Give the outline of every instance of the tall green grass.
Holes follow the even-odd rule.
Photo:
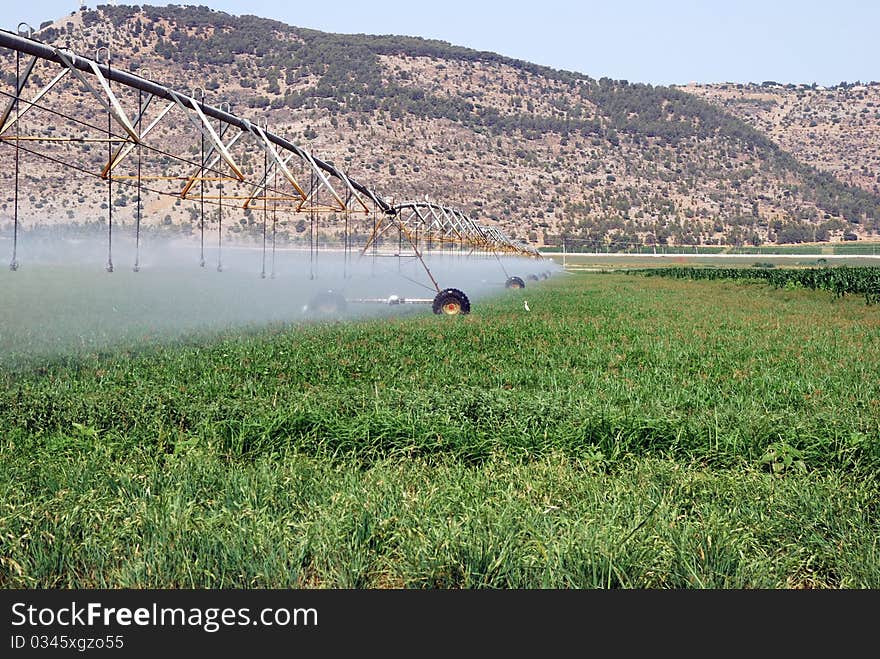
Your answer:
[[[636,274],[684,279],[703,280],[727,279],[740,281],[753,279],[763,281],[776,288],[787,288],[798,287],[832,292],[838,298],[848,294],[863,295],[867,305],[880,301],[880,267],[863,266],[859,267],[839,266],[833,267],[786,269],[775,269],[772,263],[756,263],[759,269],[728,268],[675,267],[644,269],[629,272]]]
[[[415,314],[395,319],[285,327],[29,363],[4,373],[0,392],[0,585],[51,587],[636,587],[874,588],[880,585],[878,483],[880,457],[880,327],[876,307],[807,290],[781,290],[730,283],[581,275],[544,281],[480,304],[465,318]]]

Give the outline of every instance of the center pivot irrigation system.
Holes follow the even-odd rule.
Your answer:
[[[0,106],[0,144],[14,149],[12,271],[18,270],[20,178],[24,155],[46,162],[55,170],[39,172],[44,176],[58,176],[59,169],[72,169],[106,183],[107,231],[107,272],[113,272],[114,207],[121,194],[135,203],[133,271],[140,271],[141,224],[145,198],[194,201],[200,240],[200,267],[205,267],[206,225],[217,225],[217,271],[223,270],[222,253],[224,212],[236,211],[262,220],[262,278],[267,276],[267,260],[273,277],[278,215],[308,218],[310,278],[314,279],[321,224],[334,238],[324,237],[325,246],[334,241],[344,254],[344,269],[351,268],[353,255],[386,255],[390,244],[394,256],[416,258],[430,282],[431,298],[363,298],[348,300],[338,292],[327,291],[315,297],[306,308],[318,314],[338,313],[347,302],[398,304],[431,304],[435,313],[452,315],[470,312],[470,300],[459,288],[442,288],[423,257],[430,252],[495,258],[506,276],[506,288],[523,288],[526,282],[506,271],[502,255],[542,259],[536,248],[508,237],[499,228],[483,225],[457,209],[423,200],[395,204],[334,166],[269,129],[267,123],[233,114],[229,103],[207,104],[205,89],[197,88],[184,92],[154,81],[146,69],[135,73],[113,66],[108,38],[97,50],[94,60],[34,39],[32,29],[22,22],[15,33],[0,29],[0,46],[14,56],[14,90],[1,92],[8,100]]]

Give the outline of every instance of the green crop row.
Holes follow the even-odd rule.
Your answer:
[[[831,291],[838,298],[848,294],[863,295],[867,305],[880,301],[880,267],[864,266],[839,266],[833,267],[795,269],[781,269],[759,268],[754,269],[736,268],[711,268],[677,267],[645,269],[629,271],[635,274],[697,280],[761,280],[778,289],[795,286],[815,290]]]

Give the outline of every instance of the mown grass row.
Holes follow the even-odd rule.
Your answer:
[[[756,247],[748,246],[740,246],[728,248],[728,252],[743,254],[825,254],[829,253],[837,255],[877,255],[880,243],[873,241],[866,241],[850,242],[833,243],[820,243],[793,245],[765,245]]]
[[[874,308],[842,298],[828,314],[828,300],[808,290],[778,290],[665,279],[578,275],[503,293],[465,317],[410,316],[396,319],[268,329],[24,364],[4,372],[0,392],[0,586],[307,587],[876,587],[880,584],[878,490],[880,464],[880,324]]]
[[[838,298],[848,294],[863,295],[867,305],[880,301],[880,267],[862,266],[838,266],[833,267],[790,269],[705,268],[681,267],[642,269],[633,272],[646,276],[657,276],[683,279],[704,280],[728,279],[733,280],[760,280],[765,281],[775,288],[798,287],[832,292]]]

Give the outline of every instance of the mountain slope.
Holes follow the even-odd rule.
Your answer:
[[[842,181],[880,195],[880,83],[843,83],[832,88],[826,88],[815,85],[785,85],[771,81],[760,84],[741,84],[689,85],[679,88],[722,108],[766,134],[778,145],[804,163],[831,174]]]
[[[147,66],[154,78],[180,89],[205,88],[208,103],[230,102],[236,114],[267,120],[273,131],[297,141],[326,160],[341,164],[353,177],[398,200],[425,198],[460,207],[486,223],[496,222],[511,236],[538,244],[566,239],[619,248],[633,243],[734,244],[866,237],[880,231],[880,198],[873,189],[850,185],[783,150],[787,143],[685,90],[586,77],[430,40],[406,37],[327,34],[252,16],[235,16],[201,7],[102,7],[68,16],[46,26],[37,36],[88,55],[109,36],[115,65],[134,70]],[[97,197],[87,194],[80,204],[97,221],[102,218]],[[62,215],[51,202],[39,211],[50,222]],[[7,84],[11,84],[9,56],[3,62]],[[182,214],[186,209],[169,207],[169,213]]]

